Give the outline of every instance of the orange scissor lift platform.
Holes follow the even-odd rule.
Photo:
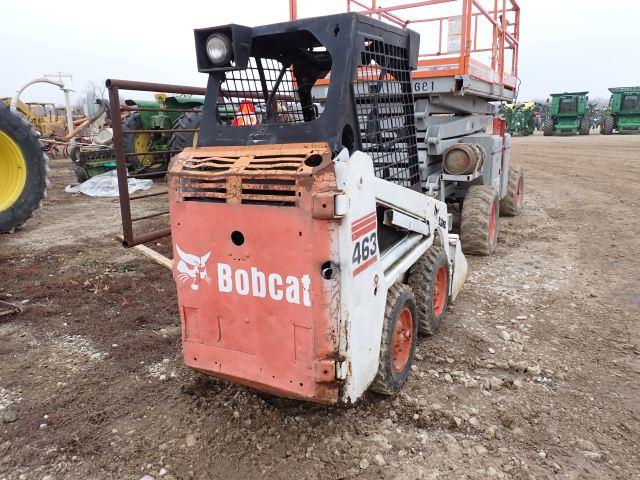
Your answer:
[[[426,0],[410,3],[386,2],[384,7],[376,0],[347,0],[347,11],[367,15],[392,23],[401,27],[414,29],[421,34],[421,50],[417,68],[412,74],[414,98],[438,93],[449,93],[482,97],[490,101],[514,100],[517,96],[520,8],[515,0]],[[297,18],[297,8],[295,0],[290,0],[290,14],[292,19]],[[317,85],[328,84],[330,80],[318,81]]]

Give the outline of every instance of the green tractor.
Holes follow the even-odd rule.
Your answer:
[[[543,130],[544,136],[559,135],[572,135],[577,133],[581,135],[588,135],[591,127],[588,95],[588,92],[584,92],[560,93],[551,94],[551,104],[549,114],[544,123]]]
[[[203,105],[203,97],[168,96],[164,94],[155,94],[155,100],[126,100],[125,105],[139,109],[126,115],[122,119],[123,130],[131,132],[123,135],[124,149],[127,154],[133,153],[137,155],[127,155],[126,160],[129,171],[136,174],[153,173],[165,170],[171,157],[177,152],[188,146],[194,146],[197,141],[197,130],[200,125],[201,112],[191,110],[201,110]],[[100,143],[93,145],[76,146],[69,151],[78,182],[83,182],[94,176],[116,168],[115,153],[113,148],[105,143]],[[152,132],[158,129],[158,133]]]
[[[609,103],[608,108],[603,110],[601,118],[601,133],[605,135],[610,135],[616,131],[619,133],[640,133],[640,87],[619,87],[608,89],[612,93]]]
[[[192,97],[170,96],[163,94],[155,94],[155,100],[126,100],[125,105],[132,107],[136,107],[140,109],[127,115],[122,121],[124,132],[138,131],[131,133],[124,133],[123,138],[125,153],[133,153],[137,154],[127,156],[127,168],[134,173],[142,173],[165,170],[172,155],[169,150],[181,149],[193,143],[194,132],[169,132],[173,129],[199,129],[200,113],[196,112],[182,112],[182,110],[189,110],[202,109],[204,97]],[[152,130],[160,130],[154,134]]]
[[[169,161],[173,155],[187,147],[196,146],[202,113],[203,97],[168,96],[164,94],[155,94],[155,100],[125,100],[127,107],[134,107],[138,110],[128,114],[122,119],[124,149],[126,154],[134,153],[136,155],[127,155],[127,166],[130,173],[139,174],[155,173],[165,171]],[[74,147],[70,153],[78,182],[82,182],[94,176],[116,168],[114,149],[103,144]],[[237,115],[238,103],[231,103],[224,109],[219,109],[220,118],[230,124]]]
[[[511,103],[502,105],[501,112],[506,122],[506,131],[512,135],[520,135],[524,136],[533,135],[535,128],[535,115],[538,110],[538,106],[532,102],[526,102],[524,103]]]

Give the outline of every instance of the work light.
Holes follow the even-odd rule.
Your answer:
[[[231,58],[232,54],[232,46],[229,37],[221,33],[214,33],[206,40],[206,49],[207,55],[212,64],[219,66],[227,64]]]

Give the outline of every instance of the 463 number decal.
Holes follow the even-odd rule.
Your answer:
[[[377,226],[377,218],[375,210],[352,222],[351,227],[352,253],[352,268],[353,276],[357,275],[376,262],[378,257]]]
[[[377,253],[378,249],[377,240],[377,234],[374,230],[374,232],[362,236],[352,243],[352,264],[354,268],[353,272],[354,276],[361,272],[369,266],[377,261]]]

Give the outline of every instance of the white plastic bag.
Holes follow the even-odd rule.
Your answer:
[[[93,177],[86,181],[80,184],[73,184],[69,185],[65,188],[65,192],[74,194],[83,193],[90,196],[99,197],[119,197],[117,176],[115,169]],[[129,195],[139,190],[149,190],[153,185],[152,179],[140,179],[130,178],[128,181],[128,187]]]

